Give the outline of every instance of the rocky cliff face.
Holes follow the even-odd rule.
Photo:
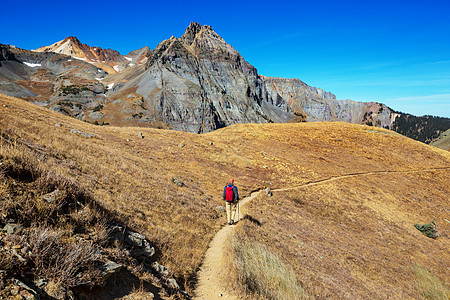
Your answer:
[[[126,59],[130,61],[130,65],[132,66],[135,64],[146,64],[148,60],[148,58],[151,54],[152,51],[151,50],[149,47],[145,46],[145,47],[129,52],[127,56],[126,55]]]
[[[164,123],[174,129],[200,133],[206,132],[232,124],[254,122],[258,123],[273,122],[286,122],[293,117],[292,111],[288,105],[279,95],[270,93],[257,73],[256,69],[244,60],[242,56],[228,44],[208,26],[202,26],[197,23],[192,23],[181,38],[172,37],[160,43],[151,54],[146,65],[145,72],[123,84],[111,94],[122,94],[122,99],[131,96],[123,91],[132,90],[143,97],[147,110],[146,115],[150,118]]]
[[[383,104],[374,102],[359,102],[348,100],[337,100],[335,95],[318,88],[310,86],[298,79],[293,79],[277,78],[261,76],[270,93],[274,95],[278,94],[286,101],[293,110],[296,115],[301,116],[307,121],[341,121],[356,124],[367,124],[387,128],[391,128],[396,115],[392,110]]]

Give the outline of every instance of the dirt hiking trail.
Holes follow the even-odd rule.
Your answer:
[[[225,299],[241,299],[231,291],[226,290],[221,281],[221,277],[223,250],[226,242],[233,231],[235,225],[225,225],[215,236],[212,240],[207,251],[206,251],[202,265],[198,274],[198,282],[194,294],[194,299],[204,300]],[[290,187],[271,190],[271,192],[278,192],[291,190],[303,187],[312,186],[351,177],[393,173],[409,173],[433,171],[446,169],[450,169],[450,167],[444,167],[440,168],[434,168],[418,170],[392,171],[380,171],[353,173],[305,183],[301,185]],[[265,190],[260,190],[251,193],[251,195],[240,201],[239,220],[243,219],[245,209],[245,205]]]
[[[221,265],[225,243],[229,237],[235,225],[226,225],[217,233],[211,242],[207,251],[205,254],[204,260],[199,273],[199,279],[197,287],[196,287],[194,299],[201,299],[205,300],[214,299],[240,299],[226,292],[220,281],[220,277]],[[257,191],[240,201],[240,207],[238,220],[242,219],[244,215],[242,211],[243,206],[261,193],[263,191]]]

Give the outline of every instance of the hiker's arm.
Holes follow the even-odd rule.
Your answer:
[[[226,197],[226,187],[224,187],[223,194],[223,198],[225,201]]]
[[[235,192],[235,196],[237,197],[235,197],[237,201],[239,200],[239,196],[237,187],[235,186],[234,185]]]

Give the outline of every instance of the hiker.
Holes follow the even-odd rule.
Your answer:
[[[230,225],[237,223],[234,221],[240,217],[236,215],[236,208],[238,204],[239,199],[238,190],[236,186],[234,184],[234,180],[232,177],[224,188],[223,194],[223,198],[226,202],[227,224]]]

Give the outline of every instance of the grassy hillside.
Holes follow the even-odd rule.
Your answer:
[[[444,150],[450,151],[450,129],[449,129],[446,131],[441,133],[441,135],[437,138],[433,140],[430,144],[431,145]]]
[[[235,125],[203,135],[156,129],[97,126],[79,121],[17,99],[0,95],[0,127],[1,143],[0,162],[8,166],[3,174],[8,186],[19,183],[29,191],[33,191],[34,173],[40,172],[39,178],[74,184],[114,217],[134,230],[143,234],[155,246],[157,259],[187,288],[195,281],[194,276],[209,242],[226,220],[217,206],[223,204],[221,198],[222,189],[229,177],[234,177],[242,196],[268,185],[272,189],[298,186],[310,182],[338,176],[371,172],[391,172],[350,177],[321,186],[275,194],[273,199],[260,199],[252,204],[251,215],[263,222],[261,227],[243,223],[245,238],[259,240],[279,255],[284,262],[292,267],[308,292],[321,298],[331,295],[358,295],[367,291],[398,291],[406,293],[405,285],[414,281],[408,265],[413,262],[430,268],[442,280],[448,279],[448,271],[437,264],[449,265],[449,259],[442,252],[448,245],[448,223],[443,221],[448,205],[448,169],[422,173],[408,173],[404,171],[450,167],[450,154],[383,129],[343,123],[259,124]],[[436,219],[441,236],[436,241],[426,238],[414,228],[414,222],[423,223]],[[26,200],[37,205],[48,188],[27,194]],[[399,279],[387,282],[378,278],[378,268],[385,277],[399,274]],[[4,203],[10,187],[0,185],[0,201]],[[345,281],[355,285],[353,290],[343,287],[339,274],[347,274]],[[339,264],[340,272],[331,279],[325,276]],[[41,219],[33,217],[27,226],[38,226]],[[91,138],[70,131],[74,129],[93,134]],[[6,224],[12,216],[0,217],[0,225]],[[384,252],[376,252],[372,244],[379,245]],[[296,245],[305,242],[305,251]],[[297,257],[299,248],[305,256]],[[285,239],[288,233],[294,237]]]
[[[248,214],[251,218],[239,225],[238,239],[261,243],[278,256],[288,265],[292,266],[299,281],[308,292],[320,299],[329,296],[333,298],[374,299],[391,297],[395,299],[423,299],[420,282],[414,274],[414,265],[430,270],[443,282],[448,282],[450,274],[447,268],[443,267],[449,264],[448,250],[450,246],[449,238],[448,207],[450,191],[448,184],[450,177],[449,169],[426,172],[396,173],[386,173],[355,176],[282,192],[273,192],[272,198],[265,195],[250,204]],[[440,237],[433,239],[425,236],[415,228],[414,223],[424,224],[434,220]]]

